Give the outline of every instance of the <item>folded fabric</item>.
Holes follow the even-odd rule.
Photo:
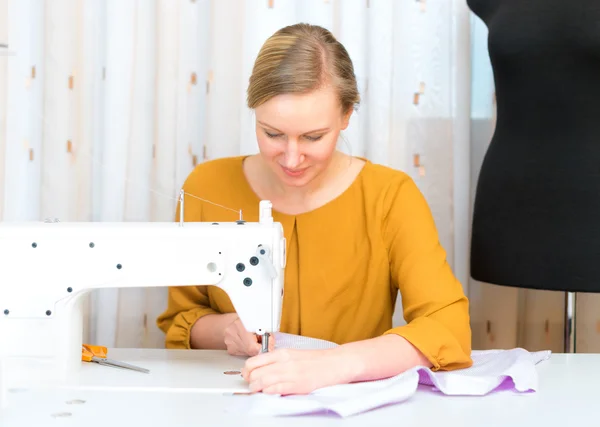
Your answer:
[[[337,347],[337,344],[329,341],[308,337],[278,332],[274,334],[275,336],[275,348],[301,349],[308,350],[312,350],[327,349]]]
[[[493,391],[504,391],[520,393],[536,391],[538,386],[538,377],[536,365],[550,357],[551,351],[529,352],[520,348],[508,350],[472,351],[473,365],[469,368],[449,372],[443,371],[434,372],[427,367],[416,367],[397,376],[381,380],[331,386],[319,389],[307,395],[278,396],[259,393],[238,400],[238,404],[230,408],[235,411],[243,411],[250,414],[276,416],[289,415],[300,415],[324,412],[335,413],[343,417],[351,416],[383,406],[402,402],[407,400],[417,392],[419,384],[432,386],[434,390],[446,395],[483,396]],[[275,337],[276,348],[313,349],[335,348],[336,344],[327,341],[293,335],[278,333]]]

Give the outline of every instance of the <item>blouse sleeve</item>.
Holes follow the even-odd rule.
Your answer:
[[[157,318],[157,325],[166,334],[165,345],[167,349],[190,349],[190,335],[191,329],[197,320],[206,315],[211,314],[220,314],[210,307],[209,297],[206,286],[183,286],[181,287],[170,287],[168,293],[168,308]]]
[[[157,326],[166,334],[164,346],[168,349],[191,349],[190,336],[191,329],[197,320],[207,314],[221,314],[211,307],[207,286],[200,285],[198,286],[190,286],[170,287],[168,291],[167,309],[156,319]],[[202,204],[196,199],[185,198],[184,221],[200,221],[202,217]],[[179,221],[180,206],[178,202],[176,210],[175,220]],[[187,181],[184,185],[184,191],[190,192]]]
[[[461,284],[455,277],[446,259],[446,253],[440,243],[433,216],[425,199],[412,179],[404,175],[402,180],[391,184],[385,198],[384,205],[383,235],[389,252],[391,278],[401,295],[404,318],[407,324],[387,330],[384,334],[396,334],[402,336],[423,353],[433,366],[432,370],[452,370],[471,366],[471,334],[469,314],[469,302],[463,291]]]

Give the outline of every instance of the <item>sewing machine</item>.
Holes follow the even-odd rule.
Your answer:
[[[183,193],[180,199],[180,218],[178,222],[158,223],[46,222],[0,223],[0,333],[0,361],[28,360],[27,370],[20,377],[24,382],[40,384],[64,382],[80,369],[83,319],[82,296],[95,289],[112,288],[214,285],[226,291],[246,329],[261,336],[264,350],[268,349],[268,335],[279,330],[283,294],[283,280],[285,264],[285,241],[281,224],[273,221],[270,202],[261,200],[259,222],[235,222],[219,223],[183,221]],[[4,386],[0,378],[0,390],[9,386],[5,377]]]

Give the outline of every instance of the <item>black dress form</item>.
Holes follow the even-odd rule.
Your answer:
[[[471,276],[477,280],[494,284],[527,288],[579,292],[600,292],[600,0],[467,0],[471,10],[485,22],[489,31],[488,47],[494,75],[497,101],[497,121],[494,135],[484,158],[476,190],[473,215],[471,253]]]

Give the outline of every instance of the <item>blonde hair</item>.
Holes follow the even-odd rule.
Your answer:
[[[254,65],[247,92],[247,103],[249,108],[254,109],[273,97],[281,94],[306,93],[320,88],[330,83],[336,88],[343,113],[347,113],[361,103],[352,62],[344,46],[324,27],[301,23],[280,29],[267,39],[260,50]]]

